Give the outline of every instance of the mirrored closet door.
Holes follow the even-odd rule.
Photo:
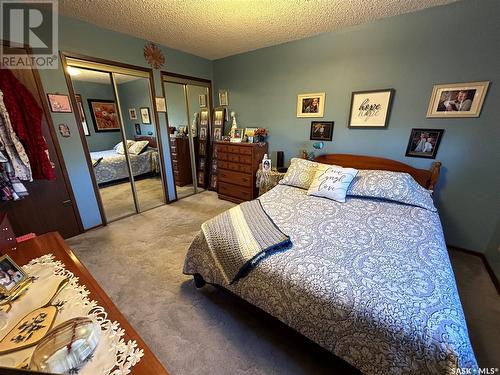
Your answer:
[[[72,84],[75,102],[78,108],[78,120],[81,124],[93,173],[94,181],[104,220],[109,222],[165,204],[165,195],[161,164],[160,150],[153,104],[150,77],[148,72],[71,58],[66,58],[67,72]]]
[[[167,120],[172,162],[177,198],[180,199],[205,190],[208,184],[209,161],[210,117],[211,112],[210,105],[210,82],[200,82],[187,78],[182,78],[166,74],[162,76],[163,82],[163,87],[167,104]]]

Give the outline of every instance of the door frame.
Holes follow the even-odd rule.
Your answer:
[[[38,69],[28,69],[32,72],[35,84],[45,118],[46,118],[47,124],[51,138],[61,170],[64,184],[71,200],[71,203],[76,220],[77,225],[80,233],[85,231],[76,200],[70,181],[63,155],[57,136],[47,98]],[[8,41],[1,39],[2,46],[5,46],[14,49],[18,49],[29,55],[32,55],[32,48],[26,44],[22,47],[15,48],[10,46]]]
[[[76,96],[72,81],[67,69],[68,68],[67,59],[74,59],[81,60],[93,63],[109,65],[127,69],[140,71],[148,73],[149,79],[150,92],[155,123],[155,128],[158,147],[160,158],[160,165],[162,180],[163,200],[164,204],[169,203],[168,198],[168,186],[166,182],[166,173],[160,129],[158,112],[156,105],[156,93],[154,83],[154,77],[152,69],[105,59],[85,55],[66,51],[60,51],[60,58],[62,63],[64,74],[70,97],[71,103],[74,109],[78,108],[76,101]],[[73,110],[80,138],[84,151],[86,161],[100,213],[102,224],[97,226],[106,226],[108,222],[104,213],[104,209],[97,182],[93,169],[90,152],[83,129],[80,125],[82,121],[78,110]],[[138,212],[122,217],[118,220],[137,214]],[[131,175],[131,180],[135,181]],[[134,205],[136,203],[134,198]],[[149,211],[147,210],[141,212]]]
[[[213,94],[212,87],[212,81],[208,79],[185,75],[167,71],[161,71],[160,76],[163,96],[166,100],[166,95],[164,83],[168,82],[189,85],[203,86],[208,88],[209,92],[208,97],[208,102],[210,110],[209,117],[209,134],[211,133],[212,125],[212,120],[213,102],[212,98]],[[168,203],[178,201],[177,190],[175,183],[175,177],[173,171],[173,163],[170,139],[169,137],[168,143],[172,175],[174,182],[174,186],[175,198]],[[167,103],[167,111],[165,112],[165,116],[168,136],[170,137],[169,128],[168,113],[168,100]],[[207,165],[211,165],[212,150],[211,149],[211,142],[208,142],[207,153],[207,157],[208,155],[211,162]],[[209,190],[208,187],[204,190]],[[188,126],[192,126],[189,123]],[[201,83],[205,85],[200,85]]]

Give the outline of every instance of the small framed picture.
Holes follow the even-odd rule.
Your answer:
[[[395,91],[394,89],[381,89],[383,90],[360,91],[352,93],[350,113],[349,116],[349,128],[387,128],[392,102]]]
[[[85,113],[83,107],[81,94],[75,94],[76,101],[79,115],[80,115],[81,125],[83,129],[85,136],[90,136],[90,132],[88,126]]]
[[[150,111],[148,107],[142,107],[140,108],[141,120],[143,124],[151,124],[151,122]]]
[[[436,156],[444,131],[444,129],[423,129],[413,128],[411,132],[406,152],[406,156],[411,157],[429,158],[434,159]]]
[[[228,91],[226,90],[220,90],[218,96],[219,94],[219,105],[222,106],[228,106]]]
[[[200,132],[199,136],[200,140],[206,140],[207,136],[207,127],[203,126],[204,127],[200,127]]]
[[[157,112],[166,112],[166,101],[164,97],[155,97],[155,103]]]
[[[71,135],[70,130],[67,124],[59,124],[58,126],[61,136],[65,138],[69,138]]]
[[[245,136],[249,138],[251,137],[253,138],[254,136],[254,132],[259,128],[254,127],[244,128],[243,136]]]
[[[120,123],[118,119],[118,116],[115,102],[111,100],[87,99],[91,114],[94,125],[95,132],[120,132]]]
[[[262,170],[266,172],[270,171],[272,166],[271,161],[272,160],[268,158],[264,158],[262,161]]]
[[[200,111],[200,125],[202,126],[204,126],[208,125],[209,121],[209,114],[208,110],[205,109]]]
[[[242,129],[238,128],[234,130],[232,135],[229,142],[238,143],[242,141]]]
[[[297,98],[297,117],[323,117],[324,113],[325,99],[325,92],[319,93],[299,94]]]
[[[129,108],[128,111],[129,112],[129,116],[130,120],[137,120],[137,113],[135,108]]]
[[[207,106],[207,102],[206,98],[207,100],[206,94],[200,94],[199,97],[199,107],[202,108],[206,108]]]
[[[312,121],[311,123],[310,136],[310,140],[328,141],[332,141],[334,125],[334,121]]]
[[[205,142],[200,142],[199,145],[199,155],[202,156],[206,156],[206,146]]]
[[[71,113],[72,111],[70,102],[69,97],[68,95],[58,94],[47,94],[48,99],[50,106],[51,112],[56,113]]]
[[[214,126],[223,126],[225,121],[225,108],[216,108],[214,111]]]
[[[222,129],[219,127],[215,128],[214,129],[214,140],[216,141],[220,141],[222,138]]]
[[[454,117],[479,117],[488,88],[489,82],[485,81],[483,82],[459,83],[434,85],[427,113],[427,117],[439,117],[443,118]]]
[[[0,257],[0,294],[7,296],[14,292],[19,287],[25,283],[28,279],[28,277],[21,267],[20,267],[7,255],[3,255],[5,256]]]
[[[141,127],[139,123],[135,123],[135,131],[136,135],[140,135],[142,134],[141,129]]]

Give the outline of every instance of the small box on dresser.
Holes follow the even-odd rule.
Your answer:
[[[267,143],[233,143],[218,141],[216,145],[218,177],[218,194],[219,198],[238,203],[254,199],[258,197],[258,190],[256,186],[256,173],[263,158],[264,154],[268,153],[268,147]]]

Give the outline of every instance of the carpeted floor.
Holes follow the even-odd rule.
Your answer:
[[[234,205],[218,199],[214,192],[205,192],[141,214],[132,216],[68,240],[72,248],[172,375],[191,374],[233,374],[250,375],[273,374],[343,374],[356,373],[350,366],[279,322],[227,292],[209,286],[196,290],[191,279],[181,273],[186,249],[204,221]],[[500,326],[497,321],[500,314],[500,299],[479,257],[452,250],[452,261],[469,327],[470,335],[480,367],[499,367],[498,356],[500,352]]]

